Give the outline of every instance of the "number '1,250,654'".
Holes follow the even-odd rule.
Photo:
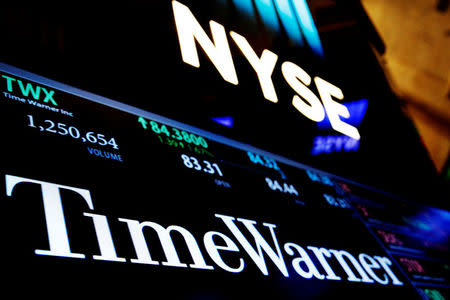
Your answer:
[[[63,123],[55,122],[47,119],[42,122],[36,123],[32,115],[27,115],[28,119],[28,127],[35,128],[42,132],[49,132],[54,134],[58,134],[64,136],[69,136],[75,139],[80,139],[83,143],[88,142],[93,144],[97,144],[101,146],[105,146],[110,145],[114,149],[118,150],[120,148],[116,142],[114,137],[107,139],[105,135],[101,134],[91,131],[85,133],[81,131],[75,126],[69,126]]]

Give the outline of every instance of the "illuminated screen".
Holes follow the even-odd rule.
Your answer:
[[[27,6],[2,3],[0,9],[7,18],[0,18],[0,126],[0,199],[2,206],[2,293],[27,297],[102,299],[384,299],[449,299],[449,242],[450,212],[444,209],[447,200],[433,184],[437,175],[413,126],[401,112],[360,25],[329,1],[281,0],[131,0],[116,6],[77,3],[67,8],[43,3]],[[320,2],[329,3],[326,11]],[[329,17],[344,18],[333,22]]]
[[[446,211],[417,205],[334,175],[317,170],[279,155],[112,100],[82,91],[10,66],[2,64],[0,68],[1,138],[3,142],[1,164],[2,237],[3,271],[6,275],[5,292],[28,293],[55,298],[69,296],[110,297],[152,297],[162,295],[168,299],[344,299],[446,299],[449,285],[448,240],[450,214]]]
[[[305,164],[420,202],[444,208],[446,204],[438,187],[438,176],[414,126],[404,114],[398,100],[393,93],[373,52],[370,41],[351,4],[359,1],[288,0],[155,0],[149,1],[131,0],[125,5],[108,5],[108,14],[102,4],[70,3],[66,7],[44,3],[28,6],[4,5],[0,7],[9,17],[0,20],[0,34],[3,38],[0,61],[102,96],[248,144]],[[6,78],[0,78],[7,92],[13,95],[9,90],[22,91],[33,101],[41,100],[43,105],[62,105],[49,89],[36,89]],[[122,150],[116,136],[94,131],[86,137],[78,127],[70,132],[88,140],[110,145],[104,151]],[[176,133],[170,128],[153,127],[146,118],[138,123],[149,128],[149,134],[159,130],[163,144]],[[29,120],[39,129],[41,120],[32,114]],[[197,146],[175,138],[176,145]],[[101,153],[91,150],[94,156]]]

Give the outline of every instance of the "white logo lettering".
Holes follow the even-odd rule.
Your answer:
[[[302,114],[313,121],[320,122],[325,118],[325,113],[328,115],[332,128],[341,133],[358,140],[361,138],[357,128],[341,120],[340,117],[347,118],[351,117],[347,107],[333,100],[332,96],[343,101],[343,93],[339,88],[318,77],[313,78],[321,100],[308,88],[312,81],[311,76],[293,62],[284,62],[281,66],[282,73],[287,83],[298,95],[293,95],[292,105]],[[181,52],[182,59],[186,63],[197,68],[201,67],[196,46],[196,40],[225,81],[238,85],[238,80],[226,33],[225,28],[216,22],[210,21],[211,32],[214,42],[212,42],[188,7],[174,0],[172,3]],[[279,56],[266,49],[258,56],[244,37],[231,30],[230,35],[255,71],[261,87],[263,95],[266,99],[274,103],[278,102],[277,94],[272,80],[272,76]]]
[[[224,27],[218,23],[211,21],[210,24],[214,44],[209,38],[187,6],[183,5],[176,1],[172,1],[175,20],[175,22],[178,33],[182,57],[184,62],[198,68],[200,67],[195,41],[197,41],[211,61],[225,80],[233,84],[237,85],[238,81]]]
[[[264,275],[268,276],[268,271],[265,262],[262,250],[269,256],[285,277],[289,277],[275,234],[274,229],[276,225],[265,223],[262,225],[269,227],[275,247],[276,253],[268,244],[254,226],[257,222],[250,220],[238,218],[237,220],[245,225],[245,226],[250,232],[255,240],[257,251],[253,248],[234,223],[235,218],[228,216],[217,214],[215,216],[222,219],[225,224],[235,236],[252,259]]]
[[[93,206],[90,192],[86,190],[57,184],[14,176],[6,175],[6,192],[7,196],[11,196],[13,190],[17,184],[24,183],[28,183],[39,184],[41,187],[43,203],[48,235],[50,250],[35,250],[35,253],[40,255],[59,256],[75,258],[85,258],[85,254],[72,253],[70,247],[65,220],[62,204],[61,202],[60,189],[66,189],[77,193],[85,200],[91,210],[93,210]]]
[[[334,271],[327,260],[335,259],[342,269],[348,275],[347,281],[353,282],[376,283],[386,285],[390,282],[394,285],[403,285],[391,269],[392,262],[386,257],[372,256],[362,253],[358,256],[359,262],[353,255],[346,251],[306,246],[311,254],[298,244],[292,243],[286,243],[283,250],[290,256],[294,256],[297,252],[298,257],[293,258],[291,264],[297,274],[306,279],[314,278],[320,280],[342,280]],[[159,265],[160,261],[153,259],[143,232],[143,228],[152,228],[157,234],[167,261],[161,262],[162,266],[214,270],[213,266],[207,264],[200,248],[193,234],[181,226],[171,225],[166,228],[154,222],[148,221],[142,222],[118,217],[119,221],[127,224],[137,258],[129,260],[133,263]],[[13,190],[18,184],[25,183],[37,184],[41,186],[42,198],[49,241],[50,250],[35,250],[35,254],[73,258],[86,258],[85,254],[73,253],[70,248],[69,240],[61,198],[60,189],[68,190],[76,193],[82,197],[92,212],[94,208],[90,192],[84,189],[10,175],[6,175],[6,195],[13,198]],[[221,219],[234,236],[250,258],[264,275],[269,276],[268,267],[265,258],[269,258],[285,277],[290,277],[275,232],[276,225],[267,223],[261,224],[269,229],[272,240],[270,245],[256,228],[257,221],[218,214],[214,214],[217,218]],[[203,240],[206,251],[213,262],[219,267],[227,272],[236,273],[243,272],[245,267],[244,258],[237,256],[235,261],[227,259],[227,263],[221,258],[221,251],[233,252],[237,253],[241,250],[231,238],[222,233],[214,231],[210,231],[204,234]],[[107,217],[103,215],[84,212],[84,216],[92,219],[101,255],[92,255],[93,260],[99,260],[124,263],[128,260],[117,256]],[[177,250],[172,239],[174,233],[181,235],[186,243],[187,249],[194,263],[188,265],[180,261]],[[238,228],[234,221],[241,222],[255,240],[253,247],[246,237]],[[321,274],[309,255],[314,255],[325,273]],[[221,238],[221,242],[216,244],[217,238]],[[359,277],[352,271],[357,270]],[[372,270],[378,270],[377,274]]]

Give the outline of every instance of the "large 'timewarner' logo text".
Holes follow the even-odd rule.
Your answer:
[[[344,96],[341,89],[319,77],[314,77],[314,81],[322,101],[308,88],[312,81],[311,76],[296,64],[286,61],[281,66],[282,73],[287,83],[296,93],[292,99],[292,105],[306,117],[316,122],[324,120],[326,113],[333,129],[359,141],[360,137],[358,129],[340,119],[340,117],[349,118],[350,114],[347,107],[333,100],[332,97],[342,100]],[[208,36],[188,7],[174,0],[172,3],[176,27],[178,34],[182,58],[184,62],[199,69],[200,65],[196,44],[200,45],[224,80],[235,85],[239,83],[225,29],[222,25],[214,21],[210,21],[211,34],[213,41]],[[272,75],[279,56],[265,48],[260,57],[256,54],[246,38],[231,30],[230,35],[256,72],[264,98],[274,103],[278,103],[278,97],[272,79]]]
[[[157,223],[150,221],[141,221],[123,218],[116,219],[127,227],[135,250],[136,257],[130,259],[117,256],[113,237],[111,233],[107,216],[94,213],[94,207],[90,192],[84,189],[15,176],[6,175],[6,196],[12,196],[13,191],[16,186],[23,183],[37,184],[41,187],[43,204],[49,243],[49,249],[36,249],[34,254],[72,258],[85,259],[87,254],[71,252],[60,190],[66,190],[76,193],[83,198],[89,210],[82,215],[92,220],[100,253],[91,257],[95,260],[99,260],[124,263],[128,261],[135,264],[160,265],[174,267],[214,270],[218,268],[233,273],[244,272],[246,261],[252,261],[264,275],[268,276],[269,272],[266,260],[270,260],[285,278],[290,276],[283,254],[294,257],[290,262],[296,274],[302,278],[324,280],[342,280],[341,274],[346,276],[349,282],[376,283],[383,285],[403,285],[391,269],[392,262],[386,257],[376,256],[361,253],[356,257],[344,250],[337,250],[309,246],[305,249],[296,243],[286,242],[281,249],[275,231],[276,225],[268,223],[261,224],[270,232],[271,241],[267,242],[256,227],[257,221],[219,214],[215,214],[226,226],[241,248],[237,244],[233,239],[223,233],[215,231],[208,231],[203,236],[203,245],[212,263],[208,264],[196,239],[192,233],[181,226],[171,225],[166,228]],[[153,229],[157,234],[166,260],[161,262],[151,256],[151,246],[147,243],[143,228]],[[178,253],[171,236],[175,232],[182,236],[193,262],[188,265],[180,261]],[[238,228],[237,223],[241,223],[252,237],[254,242],[250,243],[244,233]],[[228,258],[235,253],[234,259],[225,261],[222,256],[226,252]],[[340,266],[338,270],[332,268],[331,265]],[[243,249],[247,255],[239,253]],[[315,258],[315,264],[311,257]]]

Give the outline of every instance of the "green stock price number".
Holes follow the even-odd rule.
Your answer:
[[[208,144],[204,138],[191,133],[186,132],[186,131],[164,125],[165,124],[160,124],[154,121],[147,122],[143,117],[139,117],[138,122],[142,125],[144,129],[150,128],[153,132],[159,135],[165,135],[170,138],[174,139],[205,148],[208,148]]]

